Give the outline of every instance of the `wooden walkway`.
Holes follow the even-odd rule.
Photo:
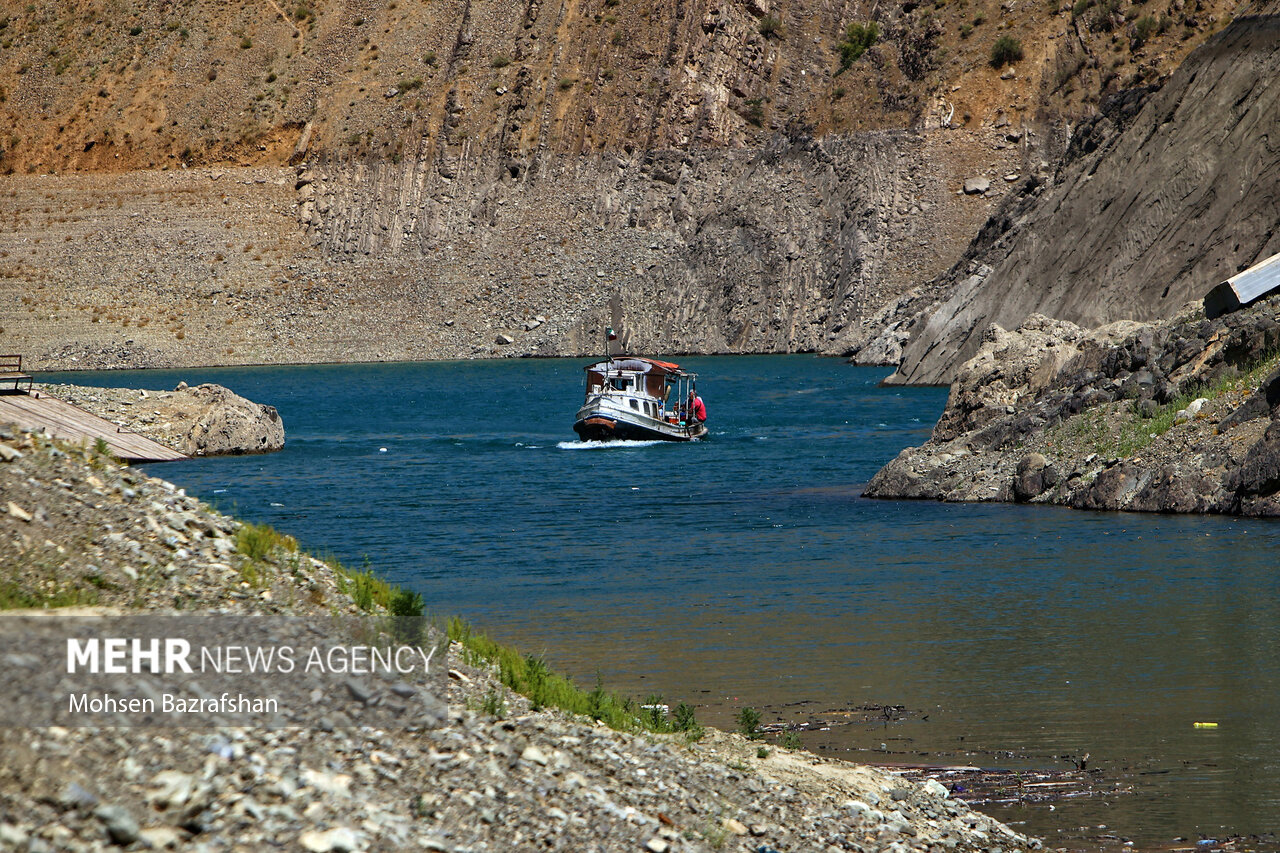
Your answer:
[[[75,442],[86,440],[92,445],[100,438],[106,442],[112,454],[123,461],[136,462],[181,461],[188,457],[153,440],[127,430],[71,404],[40,391],[38,397],[24,393],[0,395],[0,423],[16,423],[20,428],[45,432],[56,438]]]

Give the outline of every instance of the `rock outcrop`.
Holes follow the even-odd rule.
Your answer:
[[[131,431],[139,433],[190,456],[233,455],[271,452],[283,449],[285,438],[283,422],[275,407],[253,402],[220,385],[209,383],[191,387],[182,382],[174,391],[164,392],[68,385],[40,385],[39,390],[74,404]]]
[[[1280,512],[1280,297],[1274,297],[1239,312],[1208,321],[1197,303],[1187,306],[1175,319],[1150,324],[1122,321],[1088,332],[1070,323],[1033,315],[1015,332],[990,326],[977,354],[961,367],[943,414],[925,446],[907,449],[875,475],[867,489],[868,496],[922,498],[952,501],[1012,501],[1059,504],[1088,509],[1210,513],[1273,516]]]
[[[990,220],[961,263],[944,277],[945,300],[913,333],[893,382],[932,384],[948,383],[980,346],[985,329],[992,323],[1013,329],[1034,312],[1091,327],[1121,319],[1165,319],[1227,277],[1280,250],[1275,211],[1280,201],[1280,153],[1267,130],[1280,121],[1280,54],[1274,48],[1280,33],[1280,3],[1248,4],[1228,26],[1195,51],[1159,91],[1137,90],[1104,102],[1101,115],[1074,128],[1067,160],[1048,185],[1026,183]],[[991,267],[991,274],[977,281],[967,270],[974,259]]]

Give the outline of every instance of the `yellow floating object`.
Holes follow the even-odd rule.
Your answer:
[[[1219,724],[1216,722],[1195,722],[1194,725],[1195,728],[1217,728]]]

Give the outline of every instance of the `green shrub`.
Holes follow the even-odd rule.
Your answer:
[[[1142,47],[1153,35],[1164,31],[1161,20],[1152,15],[1147,15],[1138,19],[1134,24],[1132,42],[1134,48]]]
[[[1118,0],[1101,0],[1095,12],[1089,22],[1090,29],[1100,32],[1111,32],[1115,26],[1115,16],[1119,11],[1120,5]]]
[[[844,39],[838,43],[838,48],[841,56],[839,73],[845,71],[871,47],[877,40],[879,36],[878,24],[874,21],[864,24],[855,22],[849,24],[846,28]]]
[[[969,23],[965,23],[960,26],[959,31],[960,37],[963,39],[967,39],[971,34],[973,30],[973,26]]]
[[[780,740],[780,745],[785,748],[793,750],[802,749],[803,745],[797,732],[793,730],[787,730]]]
[[[739,732],[753,739],[760,737],[758,731],[761,717],[759,711],[750,707],[743,707],[736,716],[736,720]]]
[[[417,646],[421,645],[425,639],[427,621],[424,610],[424,603],[421,594],[398,587],[392,591],[388,608],[391,635],[400,643]]]
[[[483,712],[499,719],[506,715],[506,704],[505,699],[500,692],[492,687],[481,701],[480,707]]]
[[[781,21],[778,17],[770,15],[762,18],[758,25],[758,32],[767,38],[773,36],[781,38],[785,35]]]
[[[648,730],[658,732],[668,731],[671,727],[666,714],[666,707],[663,701],[663,696],[659,694],[650,694],[642,704],[642,721]]]
[[[511,58],[504,55],[495,56],[491,61],[491,67],[496,68],[502,68],[510,65],[512,61]]]
[[[374,610],[375,606],[386,608],[391,604],[393,592],[391,586],[377,576],[366,566],[362,571],[347,570],[338,564],[338,568],[345,574],[345,583],[339,582],[339,590],[350,595],[359,609],[366,611]]]
[[[999,37],[993,45],[991,52],[990,61],[991,66],[998,69],[1006,65],[1020,61],[1024,55],[1020,41],[1010,35],[1004,35]]]

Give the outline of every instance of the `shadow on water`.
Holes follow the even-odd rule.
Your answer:
[[[1280,527],[1256,520],[1087,513],[1037,507],[869,501],[859,487],[903,447],[924,441],[945,401],[946,389],[879,388],[884,373],[809,356],[688,358],[709,409],[712,437],[696,444],[589,448],[572,441],[571,419],[581,397],[581,360],[331,366],[72,375],[71,381],[164,389],[179,382],[217,381],[280,410],[289,436],[281,454],[158,465],[150,470],[248,518],[287,529],[311,549],[357,564],[366,557],[387,577],[422,592],[434,611],[464,615],[588,683],[597,673],[624,691],[695,701],[708,721],[729,727],[738,707],[767,707],[773,723],[790,722],[797,701],[809,715],[870,706],[908,708],[902,719],[805,729],[806,747],[855,760],[955,764],[1014,770],[1069,771],[1086,753],[1100,796],[992,808],[1057,845],[1077,846],[1111,833],[1152,849],[1229,833],[1266,833],[1280,827],[1280,597],[1274,565]]]

